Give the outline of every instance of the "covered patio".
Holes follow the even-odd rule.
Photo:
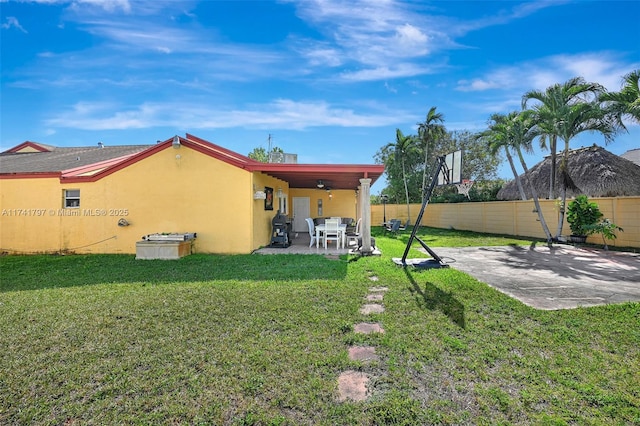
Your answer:
[[[266,246],[253,251],[254,254],[309,254],[332,255],[336,255],[334,256],[349,254],[349,252],[357,247],[354,245],[338,248],[336,242],[329,243],[326,249],[325,249],[321,240],[317,248],[315,243],[310,247],[309,245],[311,236],[307,233],[295,233],[289,246],[285,248],[283,247],[276,247]]]

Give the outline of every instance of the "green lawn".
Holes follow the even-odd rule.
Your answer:
[[[390,259],[402,255],[408,233],[395,236],[375,235],[383,257],[327,259],[322,256],[262,255],[221,256],[193,255],[177,261],[135,261],[132,255],[0,256],[0,424],[227,424],[231,425],[518,424],[640,425],[640,303],[558,311],[536,311],[453,269],[420,271],[397,268]],[[424,239],[430,246],[530,244],[527,240],[424,228]],[[371,397],[365,402],[337,403],[337,377],[348,369],[365,371],[371,378]],[[384,313],[366,317],[358,313],[370,286],[387,285]],[[368,364],[348,360],[347,349],[352,344],[375,345],[382,360]],[[353,325],[362,321],[379,321],[387,332],[383,335],[353,334]]]

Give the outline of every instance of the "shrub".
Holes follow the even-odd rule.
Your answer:
[[[572,235],[579,236],[586,236],[591,234],[595,231],[591,227],[597,224],[603,215],[600,211],[597,204],[589,201],[587,195],[579,195],[569,203],[567,211],[567,222],[569,223]]]

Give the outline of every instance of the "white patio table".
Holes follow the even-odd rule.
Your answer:
[[[324,232],[325,226],[325,224],[319,224],[315,226],[315,231],[316,245],[317,249],[319,247],[319,243],[320,235]],[[343,248],[345,247],[346,231],[347,225],[345,224],[340,224],[339,227],[339,237]]]

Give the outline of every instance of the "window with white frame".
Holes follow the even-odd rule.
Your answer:
[[[64,190],[64,208],[80,208],[80,189],[70,189],[68,190]]]

